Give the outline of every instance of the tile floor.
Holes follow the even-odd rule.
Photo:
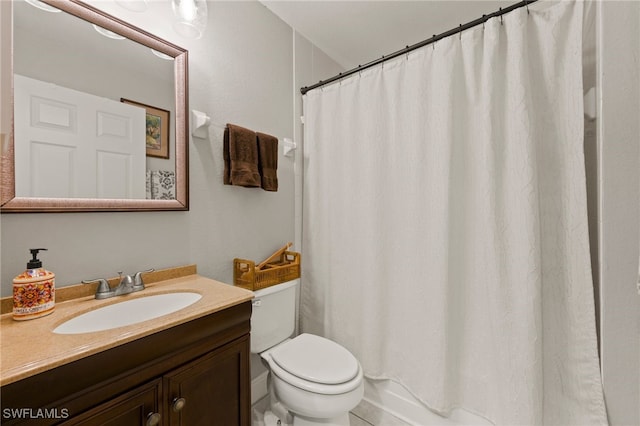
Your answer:
[[[350,418],[351,426],[410,426],[409,424],[395,417],[364,400],[350,413]],[[264,426],[262,419],[262,415],[267,407],[268,402],[266,398],[254,403],[253,410],[252,426]]]
[[[351,426],[410,426],[410,424],[403,421],[383,410],[363,400],[360,404],[351,411],[350,416]]]

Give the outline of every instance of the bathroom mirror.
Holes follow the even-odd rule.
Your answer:
[[[151,211],[156,210],[188,210],[188,52],[183,49],[78,0],[12,1],[12,56],[10,60],[13,114],[8,139],[2,142],[2,181],[1,212]],[[33,5],[52,8],[49,12]],[[3,11],[2,24],[8,23]],[[3,59],[3,72],[7,61]]]

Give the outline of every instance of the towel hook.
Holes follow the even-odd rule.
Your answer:
[[[283,155],[286,157],[292,157],[293,155],[293,151],[295,151],[297,147],[297,144],[291,139],[287,138],[283,138]]]
[[[211,123],[211,119],[206,113],[195,110],[191,110],[191,118],[192,136],[204,139],[208,138],[208,127]]]

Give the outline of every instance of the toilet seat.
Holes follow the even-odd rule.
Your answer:
[[[361,384],[363,375],[362,370],[357,360],[347,349],[332,341],[319,336],[308,334],[302,334],[264,353],[273,373],[291,385],[310,392],[329,395],[350,392]]]
[[[334,395],[346,393],[352,391],[361,385],[363,377],[362,369],[359,367],[355,378],[349,382],[338,384],[322,384],[309,381],[302,379],[287,372],[276,364],[270,356],[269,358],[269,364],[272,373],[279,377],[280,379],[297,388],[313,393],[327,395]]]
[[[358,363],[354,356],[346,349],[340,345],[328,339],[316,335],[303,333],[272,352],[272,358],[281,368],[295,376],[308,381],[323,384],[338,384],[347,382],[353,379],[358,371]]]

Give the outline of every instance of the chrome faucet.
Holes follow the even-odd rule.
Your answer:
[[[142,290],[145,288],[142,278],[142,274],[152,272],[155,270],[152,269],[137,272],[134,276],[128,275],[123,276],[122,271],[118,271],[120,279],[119,285],[113,290],[106,279],[83,280],[82,283],[87,284],[98,282],[99,284],[96,291],[95,299],[104,299],[127,294]]]

